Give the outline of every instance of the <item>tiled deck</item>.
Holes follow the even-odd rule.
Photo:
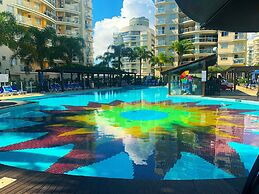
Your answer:
[[[235,179],[215,180],[193,181],[140,181],[122,180],[98,178],[79,177],[64,175],[57,175],[39,172],[28,171],[0,165],[0,179],[4,177],[12,178],[17,180],[0,190],[0,194],[14,194],[25,193],[29,194],[31,193],[35,194],[44,193],[65,193],[70,194],[74,193],[97,194],[236,194],[241,193],[241,190],[245,182],[245,179]]]

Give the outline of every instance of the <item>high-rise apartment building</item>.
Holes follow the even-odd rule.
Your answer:
[[[76,37],[80,37],[84,39],[86,47],[84,52],[85,56],[84,60],[86,65],[88,65],[93,63],[93,56],[92,33],[92,0],[56,0],[56,25],[57,33],[58,35],[62,35]]]
[[[219,57],[218,65],[227,65],[242,64],[246,64],[246,55],[247,49],[246,44],[247,38],[246,34],[242,33],[230,33],[229,32],[227,36],[223,36],[225,32],[221,32],[216,30],[210,30],[201,28],[200,24],[192,20],[185,15],[179,8],[174,0],[155,0],[156,12],[156,22],[155,26],[156,32],[155,39],[156,37],[156,44],[155,48],[156,54],[163,52],[169,52],[168,49],[172,42],[178,40],[189,40],[193,42],[194,46],[194,50],[192,54],[185,54],[183,57],[183,63],[186,63],[213,54],[215,47],[218,47]],[[177,56],[175,56],[175,61],[177,61]],[[223,48],[227,46],[228,50]]]
[[[145,46],[149,51],[154,51],[154,46],[155,42],[154,31],[149,26],[149,21],[147,18],[142,17],[138,18],[134,18],[130,20],[129,25],[129,26],[122,28],[119,33],[114,34],[114,45],[120,45],[124,43],[125,47],[129,47],[133,49],[137,47]],[[126,58],[124,58],[123,61],[123,65],[122,69],[128,72],[133,72],[139,74],[140,72],[139,62],[138,60],[134,61],[130,61]],[[143,76],[146,76],[152,73],[151,70],[151,65],[148,61],[144,61],[142,67],[141,72]]]
[[[247,34],[245,33],[239,33],[231,32],[219,31],[218,34],[218,65],[228,65],[226,66],[233,65],[246,65],[247,63]]]
[[[93,57],[92,34],[92,0],[0,0],[0,12],[8,12],[12,13],[15,17],[18,24],[30,27],[33,26],[42,29],[46,27],[50,26],[56,29],[57,35],[62,35],[67,36],[78,37],[83,38],[86,46],[84,50],[84,59],[85,65],[89,65],[93,63]],[[7,47],[1,47],[0,60],[1,64],[5,64],[2,66],[0,66],[0,72],[3,73],[7,69],[13,74],[19,75],[24,69],[23,65],[18,65],[17,64],[15,68],[14,62],[10,60],[12,53]]]
[[[247,43],[247,65],[252,66],[253,65],[254,53],[254,47],[253,40],[249,40]]]
[[[253,47],[254,51],[253,60],[253,65],[258,65],[259,63],[259,33],[253,40]]]

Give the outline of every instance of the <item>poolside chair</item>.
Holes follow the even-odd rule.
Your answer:
[[[252,169],[248,177],[243,190],[242,193],[243,194],[258,194],[259,192],[259,156],[258,156]]]
[[[18,91],[13,90],[11,86],[2,86],[4,96],[5,94],[8,95],[19,94],[17,93]]]
[[[27,91],[23,91],[18,89],[15,85],[12,85],[11,87],[15,93],[16,92],[18,94],[27,94]]]

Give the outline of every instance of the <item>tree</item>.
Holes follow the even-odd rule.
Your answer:
[[[172,42],[172,44],[169,48],[169,50],[173,50],[178,56],[178,65],[179,67],[182,63],[182,58],[184,54],[189,54],[193,52],[194,47],[193,43],[189,40],[180,40],[182,41],[178,41]]]
[[[140,47],[135,47],[133,51],[134,51],[134,55],[136,56],[136,59],[139,59],[140,71],[140,80],[142,77],[142,65],[143,61],[147,62],[146,61],[151,59],[153,55],[154,54],[150,51],[148,51],[146,46],[142,46]]]
[[[20,30],[22,29],[16,23],[15,17],[10,13],[8,12],[1,12],[0,15],[0,46],[4,45],[8,47],[13,50],[14,49],[16,48],[16,35],[18,35],[22,32]]]
[[[109,67],[111,60],[111,54],[108,52],[103,53],[105,54],[96,57],[96,61],[97,60],[101,62],[98,64],[98,66],[103,67]]]
[[[173,57],[165,54],[166,53],[160,53],[156,56],[153,56],[150,61],[152,66],[159,65],[160,69],[160,74],[162,71],[162,67],[167,63],[172,62],[173,64]]]
[[[20,58],[21,61],[25,63],[27,69],[30,70],[33,64],[37,65],[41,68],[39,69],[44,69],[45,65],[49,58],[51,54],[50,51],[51,53],[50,47],[52,47],[52,41],[55,37],[56,36],[55,31],[56,30],[50,27],[45,29],[41,31],[34,27],[32,27],[27,29],[17,42],[17,47],[14,52],[13,58]]]
[[[84,58],[83,50],[84,46],[85,46],[82,38],[77,38],[71,37],[59,36],[54,42],[53,49],[56,57],[58,57],[55,59],[60,59],[64,61],[67,65],[71,64],[77,59],[79,64],[80,63],[83,62]]]
[[[121,61],[123,59],[121,58],[127,57],[131,57],[133,53],[133,50],[131,48],[127,47],[126,48],[124,44],[120,44],[122,45],[111,45],[107,48],[113,52],[110,52],[110,55],[112,60],[111,62],[114,67],[120,70],[122,65],[123,65]]]

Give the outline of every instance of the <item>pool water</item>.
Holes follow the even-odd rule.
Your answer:
[[[86,93],[74,93],[44,97],[21,99],[19,100],[31,102],[25,105],[0,111],[0,164],[31,170],[48,172],[58,174],[66,174],[78,176],[85,176],[126,179],[159,180],[187,180],[214,179],[246,177],[249,173],[259,153],[259,103],[246,101],[242,102],[226,99],[216,99],[186,96],[167,96],[167,88],[159,87],[155,88],[145,88],[110,90]]]

